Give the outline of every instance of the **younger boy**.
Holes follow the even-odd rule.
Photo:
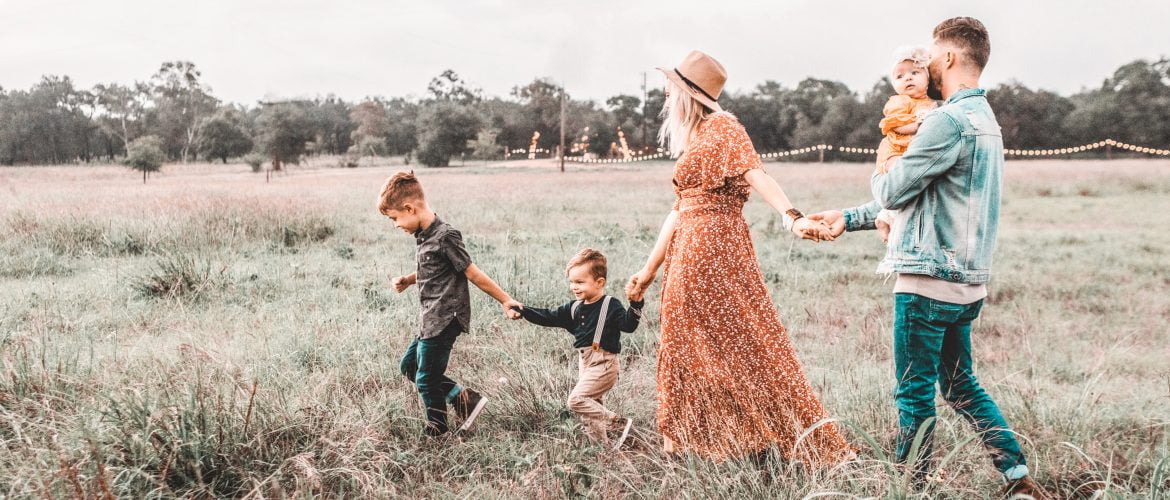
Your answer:
[[[396,227],[414,236],[417,244],[415,273],[391,279],[393,287],[399,293],[418,283],[421,312],[420,330],[401,360],[400,372],[416,385],[426,409],[427,424],[424,433],[429,436],[440,436],[448,431],[446,412],[448,402],[462,421],[461,431],[468,429],[487,403],[487,398],[470,389],[464,388],[445,375],[451,350],[458,335],[470,329],[470,314],[469,281],[503,305],[504,312],[509,318],[517,319],[520,315],[509,308],[521,305],[514,300],[472,262],[463,244],[461,233],[440,219],[429,207],[420,184],[413,172],[398,172],[386,181],[379,196],[378,211],[393,221]]]
[[[621,332],[633,332],[638,326],[643,305],[642,297],[629,296],[631,309],[626,310],[619,301],[605,294],[607,263],[605,256],[596,250],[585,248],[569,261],[566,271],[571,290],[576,299],[552,310],[521,306],[520,311],[525,320],[541,326],[565,328],[575,337],[574,347],[579,353],[579,380],[569,396],[567,406],[580,417],[589,437],[602,443],[608,440],[607,431],[621,431],[613,449],[618,449],[628,436],[632,423],[628,418],[622,417],[603,406],[602,397],[616,384],[619,374],[618,354],[621,349]]]

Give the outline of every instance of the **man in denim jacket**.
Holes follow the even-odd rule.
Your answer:
[[[978,80],[991,52],[986,27],[973,18],[953,18],[935,27],[929,69],[932,97],[946,99],[944,104],[925,118],[905,155],[891,159],[887,174],[874,173],[870,182],[875,200],[855,208],[810,215],[810,219],[828,222],[834,234],[875,228],[875,218],[882,208],[904,211],[891,228],[888,250],[878,272],[896,272],[895,294],[894,345],[897,382],[896,401],[899,412],[898,462],[907,463],[920,478],[929,470],[930,440],[935,414],[935,383],[948,403],[975,427],[1007,482],[1006,493],[1047,497],[1030,478],[1024,455],[995,402],[979,384],[973,372],[970,337],[972,321],[977,318],[986,294],[996,237],[1004,158],[1000,129]],[[916,450],[913,442],[921,429],[924,440]]]

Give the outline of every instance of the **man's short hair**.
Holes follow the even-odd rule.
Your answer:
[[[583,249],[570,260],[566,267],[566,274],[573,268],[583,265],[588,265],[590,274],[596,279],[607,278],[607,258],[600,252],[590,248]]]
[[[982,71],[988,61],[990,53],[990,44],[988,30],[979,20],[969,17],[955,17],[943,21],[934,28],[933,34],[934,40],[948,43],[962,50],[969,60]]]
[[[378,211],[384,215],[391,210],[401,210],[407,202],[426,201],[421,185],[413,172],[404,172],[400,171],[388,178],[381,190],[378,203]]]

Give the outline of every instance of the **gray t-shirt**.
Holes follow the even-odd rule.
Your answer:
[[[987,289],[985,284],[967,284],[951,282],[925,275],[898,273],[894,287],[894,293],[909,293],[948,303],[965,305],[973,303],[986,297]]]
[[[454,321],[458,321],[461,333],[470,329],[470,303],[468,281],[464,273],[472,262],[463,242],[460,232],[436,217],[426,229],[421,229],[414,234],[417,246],[416,260],[417,266],[416,277],[421,305],[419,338],[424,339],[437,336]]]

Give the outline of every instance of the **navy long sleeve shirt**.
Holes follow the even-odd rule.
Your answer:
[[[571,317],[572,304],[577,301],[569,302],[555,309],[544,309],[525,306],[521,310],[522,315],[528,321],[539,326],[563,328],[573,335],[575,348],[591,348],[604,299],[600,299],[591,304],[583,302],[577,307],[575,317]],[[639,324],[644,301],[631,301],[629,310],[625,308],[617,298],[611,298],[600,343],[600,348],[617,355],[621,349],[621,332],[633,333]]]

